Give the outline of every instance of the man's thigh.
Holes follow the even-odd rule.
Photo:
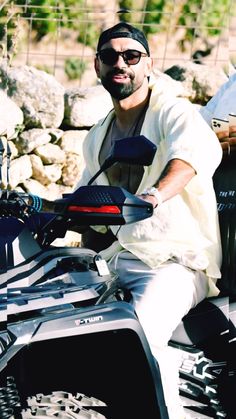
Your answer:
[[[138,259],[125,259],[125,253],[119,257],[116,266],[116,270],[119,276],[119,282],[121,286],[127,289],[131,292],[133,304],[146,335],[150,343],[155,340],[154,344],[160,346],[167,344],[173,332],[184,316],[193,307],[206,297],[208,290],[208,280],[204,273],[200,271],[195,271],[170,260],[157,269],[153,270]]]

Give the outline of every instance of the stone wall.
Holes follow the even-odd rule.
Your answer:
[[[87,88],[75,88],[66,90],[53,76],[32,67],[24,66],[12,68],[8,68],[2,64],[0,68],[0,134],[3,139],[5,147],[2,172],[3,178],[1,187],[6,188],[7,184],[7,141],[10,149],[10,159],[9,182],[8,187],[33,193],[50,200],[54,200],[71,191],[79,180],[84,164],[82,154],[83,141],[88,131],[98,120],[106,115],[113,107],[109,94],[99,85]],[[205,104],[228,78],[223,71],[208,66],[188,63],[183,67],[172,66],[165,74],[155,69],[153,74],[163,91],[187,98],[196,104]]]

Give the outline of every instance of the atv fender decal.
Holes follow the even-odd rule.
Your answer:
[[[213,378],[213,376],[211,374],[207,373],[207,370],[209,366],[209,359],[202,357],[196,362],[194,367],[193,370],[193,374],[194,376],[202,379],[207,377],[209,378]]]
[[[99,315],[101,316],[96,316],[85,318],[75,320],[75,324],[78,326],[82,325],[87,324],[98,322],[103,320],[103,316]]]

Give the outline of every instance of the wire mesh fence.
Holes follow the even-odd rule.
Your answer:
[[[226,69],[230,58],[234,65],[236,61],[236,43],[235,0],[202,1],[172,0],[162,0],[163,7],[157,7],[162,2],[156,0],[156,9],[151,8],[152,2],[148,0],[137,0],[132,8],[122,8],[122,1],[114,0],[82,0],[78,1],[44,0],[22,0],[18,1],[2,0],[0,4],[1,22],[3,27],[7,28],[5,46],[2,35],[1,50],[2,57],[7,56],[13,66],[23,64],[35,66],[52,74],[64,84],[91,85],[95,83],[95,76],[93,68],[94,55],[96,50],[96,41],[100,31],[124,19],[146,32],[148,38],[155,67],[162,71],[176,64],[182,64],[188,62],[205,63]]]

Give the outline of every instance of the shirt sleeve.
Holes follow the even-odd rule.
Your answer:
[[[161,117],[162,137],[162,141],[167,157],[167,161],[174,159],[180,159],[185,161],[191,165],[195,170],[197,174],[201,174],[211,176],[213,175],[221,160],[222,156],[222,150],[218,139],[213,131],[203,119],[192,103],[185,99],[175,99],[175,103],[170,103],[163,107]]]
[[[236,94],[236,73],[230,76],[228,81],[222,85],[216,94],[210,99],[208,103],[199,110],[200,114],[209,125],[211,124],[211,120],[213,116],[223,119],[225,119],[229,113],[233,111],[236,112],[235,98]]]

